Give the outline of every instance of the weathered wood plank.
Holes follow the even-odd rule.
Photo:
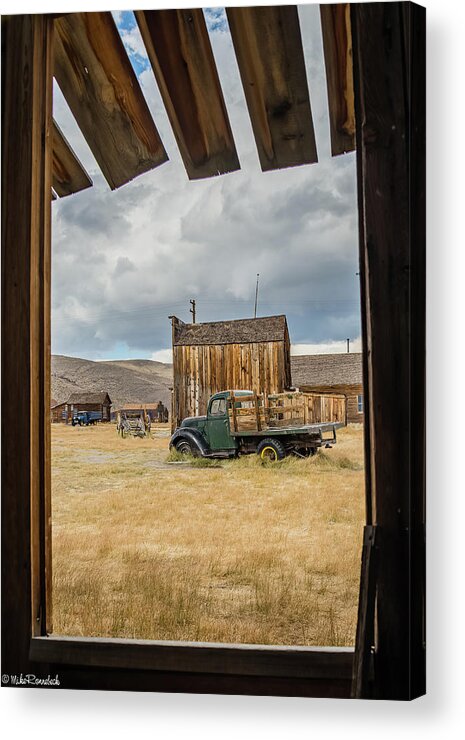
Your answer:
[[[352,39],[350,21],[350,4],[321,4],[320,8],[326,76],[329,112],[332,156],[355,150],[355,120],[353,78],[352,55]]]
[[[241,408],[230,411],[230,417],[233,422],[233,428],[235,432],[256,429],[260,431],[270,427],[302,426],[306,420],[310,423],[345,423],[346,413],[346,400],[345,396],[309,394],[285,392],[281,394],[271,394],[267,398],[266,394],[256,394],[244,397],[236,397],[236,401],[253,403],[251,408]]]
[[[93,183],[91,179],[69,144],[55,120],[53,122],[53,177],[52,182],[54,191],[60,198],[83,190],[87,188],[92,187]]]
[[[298,15],[296,6],[263,6],[254,8],[226,8],[227,15],[261,165],[263,171],[271,170],[317,162],[317,153]]]
[[[2,343],[2,573],[2,673],[15,674],[29,671],[29,646],[31,634],[45,634],[47,617],[45,557],[47,548],[45,526],[47,511],[44,487],[47,475],[45,454],[47,445],[45,404],[49,401],[42,374],[47,371],[47,337],[46,294],[49,284],[43,282],[44,273],[49,267],[49,238],[51,197],[51,116],[52,82],[51,68],[52,28],[50,20],[45,15],[18,15],[2,19]]]
[[[45,662],[130,669],[153,670],[185,671],[226,674],[281,676],[308,678],[335,678],[350,679],[352,670],[353,648],[317,648],[183,642],[179,641],[154,641],[52,636],[32,639],[31,648],[31,659]]]
[[[353,698],[368,697],[371,692],[373,677],[372,673],[374,642],[375,609],[376,589],[376,527],[372,525],[366,525],[364,529],[361,565],[361,575],[359,593],[356,643],[358,648],[354,657],[351,694]]]
[[[55,53],[55,76],[65,98],[110,187],[114,189],[167,161],[166,153],[110,12],[94,12],[69,14],[55,21],[56,34]]]
[[[354,45],[354,69],[358,172],[360,180],[359,205],[363,228],[360,233],[360,259],[367,321],[363,323],[367,386],[365,390],[369,411],[370,475],[367,485],[372,502],[373,523],[377,526],[376,648],[374,694],[376,698],[406,700],[418,695],[424,680],[424,649],[421,625],[424,603],[424,573],[420,564],[424,553],[423,531],[424,457],[424,294],[425,272],[424,173],[425,141],[424,93],[425,71],[424,45],[425,33],[425,9],[410,3],[385,3],[353,4],[351,17]],[[421,388],[416,396],[415,416],[412,415],[412,388]],[[420,337],[414,354],[412,339],[413,326]],[[393,360],[386,362],[386,346]],[[416,557],[419,571],[412,570]]]
[[[189,179],[205,178],[237,170],[240,166],[202,9],[176,10],[136,11],[135,15],[184,163]]]

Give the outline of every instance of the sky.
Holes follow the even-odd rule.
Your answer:
[[[190,298],[197,301],[197,322],[253,317],[256,275],[260,274],[257,316],[287,314],[293,354],[346,351],[346,338],[350,338],[352,351],[360,351],[360,322],[355,154],[331,158],[324,65],[318,5],[299,6],[299,13],[319,162],[262,174],[224,10],[216,7],[204,11],[241,166],[240,171],[196,182],[189,182],[132,12],[114,12],[115,20],[169,157],[168,162],[112,192],[105,181],[56,83],[54,89],[54,117],[94,182],[93,188],[52,203],[52,352],[95,360],[133,358],[146,358],[170,362],[171,331],[169,314],[190,321]]]

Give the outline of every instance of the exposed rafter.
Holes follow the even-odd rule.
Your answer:
[[[320,7],[327,85],[331,140],[332,156],[355,150],[355,122],[352,54],[352,38],[350,20],[350,4],[319,5]]]
[[[139,11],[135,13],[142,36],[189,178],[194,179],[203,178],[238,170],[240,166],[204,17],[201,9],[180,10]]]
[[[249,7],[227,8],[227,15],[262,169],[264,171],[316,162],[317,155],[310,101],[298,15],[296,6]]]
[[[92,187],[92,181],[88,174],[82,165],[55,121],[53,121],[53,132],[52,187],[58,197],[63,197],[78,192],[87,188]]]
[[[119,187],[137,176],[154,168],[167,160],[166,153],[110,12],[67,14],[55,21],[55,77],[68,104],[107,181],[112,189]]]

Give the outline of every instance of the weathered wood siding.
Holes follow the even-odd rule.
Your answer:
[[[185,345],[173,347],[173,368],[174,376],[172,422],[174,428],[187,416],[201,415],[206,413],[209,397],[216,392],[231,389],[244,389],[260,393],[278,393],[290,387],[291,382],[288,341],[276,342],[255,342],[248,344],[200,345],[193,346]]]
[[[68,421],[71,421],[74,413],[81,411],[88,411],[97,412],[102,414],[102,421],[110,421],[111,411],[111,405],[106,404],[92,403],[85,403],[77,402],[79,403],[69,404],[68,402]]]
[[[299,390],[303,392],[330,393],[342,394],[346,396],[347,423],[364,423],[364,413],[358,411],[358,396],[361,395],[363,400],[363,388],[362,384],[350,385],[341,385],[325,385],[319,386],[311,385],[300,385]]]
[[[67,416],[66,403],[62,403],[62,404],[55,406],[51,409],[50,415],[52,423],[67,423]]]
[[[262,431],[268,428],[287,427],[299,427],[304,425],[330,422],[346,424],[346,395],[291,392],[278,393],[280,394],[241,396],[232,397],[228,404],[228,411],[231,427],[235,432],[246,431]]]

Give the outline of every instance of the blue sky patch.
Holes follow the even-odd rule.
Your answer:
[[[136,20],[133,11],[114,11],[113,16],[122,39],[132,66],[137,76],[149,68],[150,64],[140,37]]]
[[[228,24],[225,9],[220,7],[216,7],[212,8],[204,8],[204,14],[206,21],[207,27],[210,32],[226,32],[228,29]]]

